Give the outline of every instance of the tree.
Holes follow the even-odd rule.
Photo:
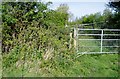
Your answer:
[[[68,13],[69,7],[68,8],[67,4],[60,4],[60,6],[55,10],[62,13]]]
[[[55,10],[59,13],[60,13],[61,16],[63,16],[65,24],[64,25],[68,23],[69,17],[71,16],[69,12],[69,8],[67,4],[60,4],[60,6]]]
[[[2,31],[3,35],[2,44],[2,51],[4,52],[8,52],[12,49],[17,45],[20,45],[20,42],[22,45],[31,42],[35,43],[31,45],[33,45],[33,47],[39,48],[39,46],[43,46],[45,50],[49,45],[47,44],[50,43],[50,45],[56,48],[57,47],[55,43],[57,41],[53,41],[53,43],[49,38],[61,41],[60,43],[62,43],[66,41],[68,41],[67,34],[68,36],[68,30],[66,30],[64,26],[65,26],[66,22],[68,22],[68,13],[61,12],[54,10],[49,9],[48,6],[52,3],[45,3],[47,4],[40,2],[3,2],[2,5],[2,21],[3,19],[2,25],[3,29]],[[33,42],[34,38],[36,41],[37,42]],[[56,36],[55,37],[51,38],[52,36]]]
[[[115,1],[111,1],[107,4],[109,8],[114,8],[112,9],[116,12],[112,12],[112,14],[110,18],[108,18],[108,25],[110,25],[110,28],[120,29],[119,25],[120,27],[120,17],[119,19],[120,15],[120,4],[119,6],[120,2],[120,1],[118,2],[117,2],[114,0]]]
[[[47,5],[42,3],[43,2],[3,2],[2,5],[2,28],[3,26],[2,34],[3,32],[2,38],[3,38],[2,40],[3,44],[2,46],[3,52],[7,51],[11,49],[12,46],[13,48],[13,39],[18,37],[18,34],[22,32],[21,31],[26,29],[30,24],[32,26],[37,25],[34,27],[42,27],[40,26],[44,27],[46,25],[44,24],[45,12],[43,11],[48,10],[47,7]],[[34,21],[38,21],[37,23]]]
[[[107,5],[111,8],[113,8],[116,12],[120,12],[120,4],[119,6],[120,2],[120,1],[112,0],[114,1],[110,1]]]

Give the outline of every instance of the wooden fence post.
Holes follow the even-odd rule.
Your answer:
[[[76,50],[77,46],[77,31],[75,27],[74,29],[74,47]]]
[[[72,47],[72,33],[70,33],[70,38],[69,49],[73,48]]]

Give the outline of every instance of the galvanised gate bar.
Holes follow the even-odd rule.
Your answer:
[[[109,53],[118,53],[120,51],[119,47],[120,49],[120,29],[88,29],[74,28],[74,40],[75,38],[74,42],[76,46],[76,49],[77,53],[82,54],[94,54]]]

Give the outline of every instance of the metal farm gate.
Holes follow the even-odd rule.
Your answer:
[[[120,45],[120,29],[86,29],[78,28],[74,28],[74,39],[75,37],[74,42],[74,44],[76,48],[77,53],[82,54],[94,54],[109,53],[116,53],[120,52],[120,47],[119,49]]]

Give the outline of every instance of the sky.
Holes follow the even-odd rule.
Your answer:
[[[54,2],[51,6],[52,9],[56,9],[61,3],[64,3],[68,5],[69,7],[69,11],[74,14],[75,17],[80,17],[85,15],[88,14],[99,12],[103,12],[103,11],[106,7],[104,2]]]
[[[106,7],[106,2],[107,4],[109,0],[45,0],[47,1],[45,2],[50,1],[54,3],[49,7],[52,9],[57,9],[55,8],[59,7],[60,4],[64,4],[63,3],[68,5],[69,6],[69,10],[74,16],[75,17],[79,17],[90,14],[98,12],[101,12],[101,14]]]

